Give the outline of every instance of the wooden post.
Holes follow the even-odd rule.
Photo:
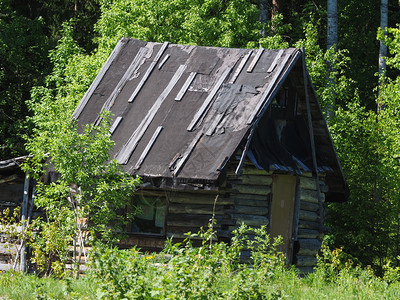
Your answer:
[[[22,206],[22,213],[21,217],[22,225],[22,230],[23,236],[26,229],[28,216],[28,202],[29,194],[30,178],[29,171],[27,171],[25,176],[24,189],[23,199]],[[23,237],[20,242],[21,243],[20,250],[20,263],[19,268],[21,273],[26,271],[26,249],[24,237]]]

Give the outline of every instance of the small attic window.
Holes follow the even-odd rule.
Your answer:
[[[276,96],[273,100],[272,103],[272,107],[275,108],[286,108],[288,104],[288,99],[289,91],[288,87],[282,87],[278,92]]]
[[[165,223],[167,203],[166,197],[149,197],[141,195],[136,195],[134,198],[134,202],[137,208],[138,208],[138,212],[135,216],[132,222],[130,230],[133,233],[144,233],[165,235]]]

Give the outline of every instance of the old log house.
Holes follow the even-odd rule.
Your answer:
[[[129,238],[121,244],[126,247],[134,245],[146,250],[156,250],[162,248],[166,238],[182,239],[188,231],[197,232],[200,227],[206,227],[211,217],[215,216],[218,239],[229,241],[233,230],[243,223],[255,227],[267,224],[269,234],[273,237],[281,235],[283,239],[282,251],[287,255],[288,263],[296,264],[304,273],[312,270],[324,231],[324,202],[345,201],[348,195],[348,188],[322,113],[305,66],[303,50],[293,48],[277,50],[216,48],[147,42],[123,37],[118,43],[73,114],[80,124],[99,124],[101,111],[107,110],[113,113],[111,132],[115,144],[112,155],[123,167],[126,172],[143,177],[143,184],[133,199],[127,199],[127,212],[136,204],[142,211],[127,228]]]

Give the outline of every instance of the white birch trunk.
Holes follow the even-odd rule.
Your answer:
[[[380,42],[379,61],[379,75],[381,76],[385,74],[386,70],[386,65],[385,58],[387,54],[387,47],[384,43],[382,39]],[[381,17],[380,28],[386,32],[385,28],[388,26],[388,0],[381,0]]]
[[[380,41],[379,58],[379,67],[378,65],[379,72],[379,90],[385,81],[384,78],[386,71],[386,63],[385,58],[387,55],[387,46],[385,45],[383,40]],[[386,34],[386,28],[388,25],[388,0],[381,0],[381,17],[380,28],[385,31],[384,32],[386,36],[387,32]],[[383,109],[381,101],[379,101],[378,104],[377,109],[378,113]]]
[[[260,9],[259,19],[260,23],[264,26],[260,31],[261,36],[265,37],[267,33],[266,31],[266,27],[265,26],[268,20],[268,1],[266,0],[259,0],[259,11]]]
[[[337,0],[328,0],[327,3],[327,50],[331,49],[336,52],[338,40],[338,28],[337,5]],[[328,73],[327,84],[328,87],[335,84],[335,79],[331,75],[334,70],[330,62],[327,62],[327,69]],[[335,101],[333,100],[331,104],[327,107],[328,113],[328,119],[332,119],[334,115],[335,107]]]
[[[327,3],[327,49],[329,49],[332,47],[337,47],[338,37],[338,28],[337,7],[337,0],[328,0]]]

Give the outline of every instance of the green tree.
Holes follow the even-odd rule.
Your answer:
[[[24,153],[23,136],[29,132],[29,129],[25,128],[24,120],[28,112],[25,101],[29,98],[30,90],[33,86],[41,84],[46,72],[47,54],[48,49],[47,44],[47,38],[44,33],[44,28],[43,19],[40,18],[30,19],[20,15],[11,9],[10,1],[1,1],[0,4],[0,159],[4,159],[23,154]]]

